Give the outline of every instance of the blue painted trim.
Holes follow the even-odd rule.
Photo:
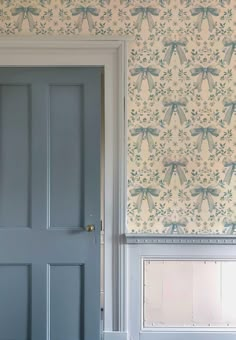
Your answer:
[[[236,239],[235,235],[178,235],[166,235],[152,234],[148,234],[127,233],[125,236],[125,242],[128,244],[185,244],[195,244],[200,245],[198,244],[208,245],[206,244],[213,245],[213,244],[220,245],[232,245],[236,244]]]

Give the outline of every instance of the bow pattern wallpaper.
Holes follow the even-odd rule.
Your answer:
[[[133,36],[135,41],[129,42],[128,71],[128,232],[139,233],[182,234],[236,234],[236,71],[236,0],[34,0],[0,0],[0,35],[62,35]]]

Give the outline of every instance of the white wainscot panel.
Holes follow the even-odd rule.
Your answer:
[[[144,260],[143,265],[143,329],[159,328],[164,327],[198,327],[203,328],[210,327],[236,327],[236,261],[193,261],[169,260],[165,261],[157,260]]]
[[[213,261],[196,261],[192,263],[193,269],[193,285],[191,288],[192,292],[193,306],[193,324],[197,326],[205,327],[210,326],[221,326],[222,319],[221,314],[221,267],[222,263]]]
[[[228,325],[232,324],[236,325],[236,262],[224,262],[222,268],[222,316],[223,320],[228,323]]]

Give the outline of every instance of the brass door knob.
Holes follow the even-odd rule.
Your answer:
[[[86,231],[89,232],[94,232],[95,230],[95,226],[91,224],[89,226],[88,224],[85,228]]]

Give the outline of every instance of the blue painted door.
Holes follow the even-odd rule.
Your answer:
[[[99,245],[100,205],[100,146],[101,68],[0,68],[0,75],[0,340],[99,340],[100,302],[100,252]],[[91,224],[95,226],[95,232],[84,232],[84,227]]]

